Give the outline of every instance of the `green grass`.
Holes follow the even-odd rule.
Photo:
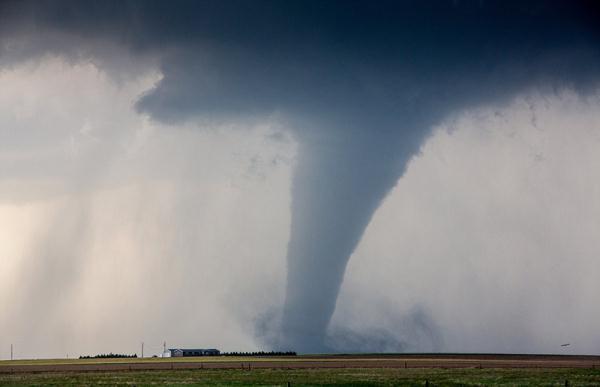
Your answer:
[[[148,371],[42,373],[26,374],[0,374],[0,385],[59,386],[124,385],[148,386],[155,385],[183,386],[286,386],[289,381],[292,386],[374,386],[387,385],[424,386],[427,379],[432,386],[564,386],[567,379],[570,386],[600,386],[600,370],[588,369],[406,369],[385,368],[349,369],[298,369],[292,370],[270,369],[255,369],[250,371],[223,369]]]

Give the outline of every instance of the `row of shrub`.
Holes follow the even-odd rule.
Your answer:
[[[280,352],[282,351],[259,351],[257,352],[224,352],[220,354],[223,356],[242,356],[246,357],[247,356],[296,356],[297,354],[296,352],[292,351]]]
[[[92,356],[80,356],[79,359],[88,359],[107,358],[137,358],[137,354],[130,355],[124,354],[116,354],[111,353],[107,354],[100,354]]]

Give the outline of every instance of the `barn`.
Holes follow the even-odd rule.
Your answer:
[[[192,349],[176,348],[174,349],[169,349],[170,355],[172,357],[182,357],[203,356],[216,356],[220,355],[220,351],[217,349]]]

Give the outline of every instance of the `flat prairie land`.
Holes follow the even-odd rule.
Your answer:
[[[121,385],[224,386],[228,385],[245,386],[311,386],[319,385],[340,386],[344,385],[363,386],[394,385],[419,386],[550,386],[600,386],[600,357],[592,356],[514,355],[460,355],[456,354],[374,355],[322,355],[287,357],[223,357],[120,359],[84,359],[32,360],[0,361],[0,385],[51,385],[60,386]]]

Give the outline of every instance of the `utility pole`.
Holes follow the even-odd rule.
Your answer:
[[[166,353],[166,341],[164,341],[163,344],[163,354]]]
[[[142,342],[141,345],[141,358],[145,357],[144,356],[144,342]]]
[[[13,344],[11,344],[11,360],[13,360]]]

